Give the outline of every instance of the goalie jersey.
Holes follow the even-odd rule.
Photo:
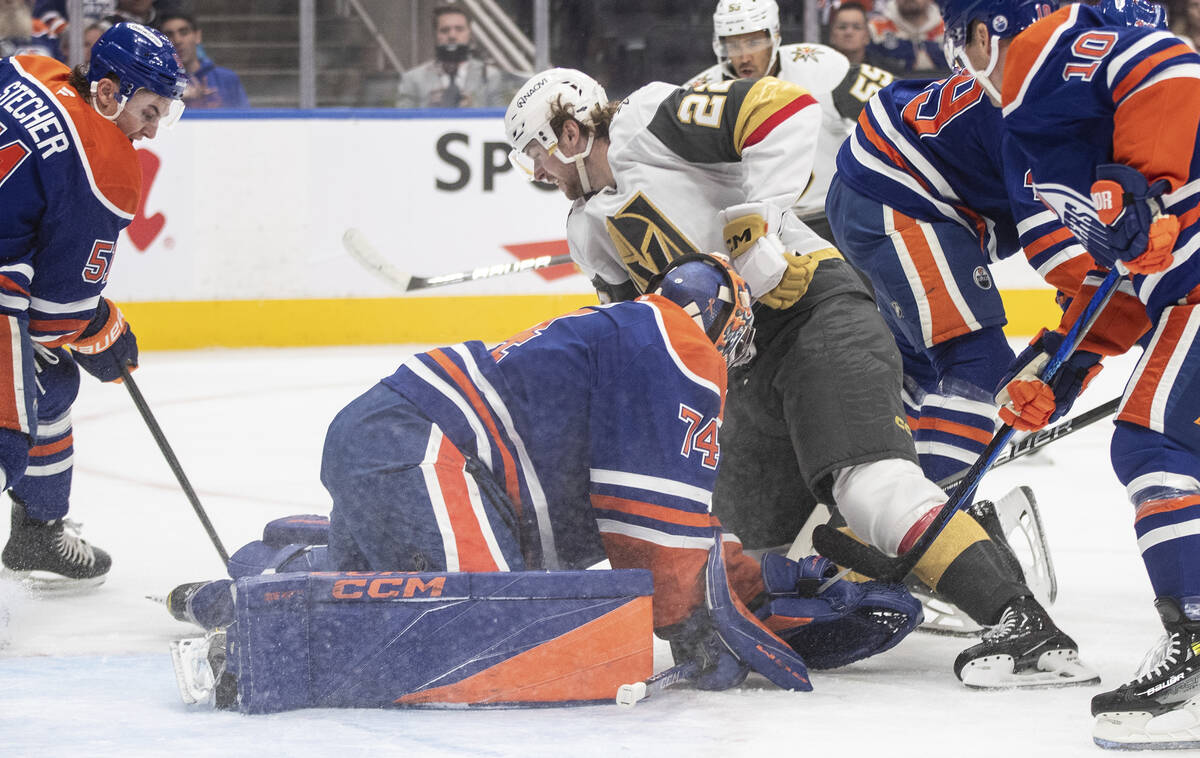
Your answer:
[[[1165,178],[1171,187],[1163,198],[1166,213],[1175,214],[1182,225],[1174,251],[1175,263],[1165,273],[1133,277],[1133,285],[1152,318],[1190,293],[1200,280],[1200,258],[1194,254],[1200,243],[1200,196],[1194,183],[1200,178],[1200,56],[1176,35],[1143,27],[1113,27],[1093,8],[1077,4],[1062,8],[1023,31],[1011,44],[1004,72],[1003,91],[1005,126],[1032,164],[1037,190],[1075,232],[1086,239],[1091,224],[1098,223],[1089,197],[1097,165],[1116,162],[1137,168],[1151,183]]]
[[[809,184],[822,115],[816,99],[805,89],[771,76],[756,80],[727,80],[690,89],[659,82],[639,88],[626,99],[610,125],[608,159],[616,185],[575,201],[568,218],[567,235],[572,257],[588,276],[618,286],[630,279],[640,293],[648,279],[669,261],[687,252],[726,251],[718,211],[742,202],[763,201],[785,212],[780,236],[787,248],[801,255],[832,247],[800,222],[790,210]]]
[[[18,56],[0,60],[0,230],[0,315],[15,316],[28,312],[28,330],[34,341],[53,347],[70,341],[90,322],[107,279],[120,231],[131,222],[138,204],[141,188],[141,171],[130,139],[83,100],[68,82],[70,70],[63,64],[45,56]]]
[[[802,86],[816,98],[821,110],[821,125],[814,158],[811,180],[793,209],[803,221],[824,215],[826,194],[835,169],[835,156],[839,147],[853,130],[855,122],[867,100],[881,88],[892,82],[893,74],[868,64],[854,65],[840,52],[828,46],[812,43],[782,45],[778,51],[778,78]],[[724,64],[717,64],[700,73],[684,86],[690,88],[712,84],[735,78]]]
[[[995,262],[1022,250],[1040,275],[1058,289],[1074,294],[1091,261],[1077,240],[1035,196],[1025,160],[1006,135],[1001,114],[972,75],[962,74],[939,80],[900,80],[883,89],[868,102],[851,137],[842,146],[837,157],[838,177],[860,194],[892,207],[913,218],[931,222],[948,221],[962,225],[977,236],[987,261]]]
[[[655,577],[655,627],[676,623],[703,603],[702,570],[714,538],[715,521],[709,513],[720,455],[719,433],[726,387],[726,362],[684,310],[655,294],[637,300],[586,308],[538,325],[490,349],[481,342],[469,342],[412,356],[383,382],[422,410],[466,457],[482,462],[513,505],[528,569],[582,569],[607,556],[614,568],[650,568]],[[739,553],[730,560],[730,577],[735,587],[758,581],[757,564]]]

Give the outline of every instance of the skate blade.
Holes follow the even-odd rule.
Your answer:
[[[972,661],[962,668],[961,677],[964,686],[975,689],[1052,688],[1092,684],[1100,682],[1099,674],[1081,663],[1076,652],[1071,650],[1054,650],[1041,654],[1035,669],[1014,673],[1014,659],[1009,655],[989,656]]]
[[[212,704],[215,685],[215,681],[208,657],[210,642],[209,637],[195,637],[170,641],[170,648],[177,684],[181,698],[186,705]]]
[[[923,587],[908,584],[908,590],[922,605],[924,619],[918,627],[919,631],[946,636],[973,637],[977,636],[982,628],[955,605],[939,597],[935,597],[923,591]]]
[[[1155,716],[1145,712],[1123,712],[1103,713],[1097,716],[1093,731],[1093,741],[1102,748],[1128,750],[1159,750],[1200,748],[1200,706],[1194,697],[1177,709]]]
[[[4,567],[0,572],[0,576],[15,581],[34,596],[61,597],[85,594],[97,588],[105,582],[107,575],[81,579],[69,578],[52,572],[34,571],[18,571]]]

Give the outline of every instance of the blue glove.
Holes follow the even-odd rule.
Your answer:
[[[1107,226],[1107,249],[1090,249],[1093,258],[1108,268],[1120,267],[1122,271],[1146,274],[1164,270],[1173,262],[1172,250],[1179,231],[1179,221],[1174,215],[1163,215],[1160,197],[1171,187],[1166,179],[1158,179],[1152,186],[1139,170],[1122,164],[1103,164],[1096,167],[1096,180],[1091,188],[1092,200],[1100,220]]]
[[[1043,329],[1025,350],[1017,356],[1005,377],[1000,382],[997,400],[1001,405],[999,415],[1004,422],[1021,431],[1034,431],[1064,415],[1071,407],[1076,397],[1101,370],[1100,354],[1077,349],[1062,365],[1056,377],[1048,385],[1038,377],[1044,367],[1061,346],[1065,337],[1063,333]]]
[[[93,318],[77,339],[70,345],[75,359],[79,366],[103,382],[122,381],[120,366],[127,366],[131,372],[137,367],[138,349],[136,339],[119,308],[108,299],[101,297]]]
[[[795,650],[814,669],[836,668],[888,650],[911,632],[923,619],[921,604],[911,596],[903,585],[891,585],[873,581],[859,582],[840,580],[818,593],[819,588],[837,573],[836,565],[821,556],[811,556],[798,563],[780,555],[767,553],[761,561],[766,594],[766,601],[757,609],[756,615]]]
[[[738,659],[721,640],[706,610],[700,609],[683,621],[673,625],[656,630],[657,634],[670,643],[673,658],[676,664],[693,660],[699,664],[700,672],[690,680],[697,688],[707,690],[722,690],[734,687],[742,683],[750,671],[750,667]]]

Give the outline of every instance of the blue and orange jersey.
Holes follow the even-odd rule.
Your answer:
[[[52,346],[69,342],[89,323],[107,279],[119,233],[133,219],[141,191],[141,174],[133,146],[121,130],[90,107],[68,83],[69,68],[54,59],[37,55],[0,59],[0,229],[0,315],[28,314],[30,334],[34,340]]]
[[[1001,260],[1022,249],[1031,265],[1054,287],[1073,294],[1090,264],[1076,239],[1035,196],[1023,157],[1008,140],[1000,110],[994,106],[973,76],[962,74],[939,80],[899,80],[873,96],[859,117],[855,131],[840,148],[837,161],[838,177],[857,192],[919,220],[930,222],[948,221],[962,225],[978,237],[984,262]]]
[[[1167,212],[1177,216],[1183,226],[1175,247],[1175,263],[1166,273],[1134,277],[1134,287],[1152,316],[1186,295],[1200,282],[1200,258],[1194,254],[1200,243],[1200,150],[1200,56],[1176,35],[1142,27],[1112,27],[1092,8],[1074,3],[1030,26],[1014,39],[1007,54],[1003,85],[1003,114],[1009,133],[1031,163],[1038,192],[1084,240],[1098,222],[1089,197],[1097,165],[1116,162],[1137,168],[1151,183],[1164,178],[1171,186],[1163,199]]]
[[[903,19],[893,2],[888,2],[876,13],[869,15],[868,28],[870,38],[868,52],[871,56],[888,59],[897,63],[906,71],[938,69],[944,70],[948,69],[943,48],[944,24],[936,7],[930,4],[924,18],[915,24]]]
[[[467,456],[483,464],[507,495],[520,526],[522,550],[532,568],[579,569],[606,555],[615,568],[648,568],[655,574],[657,627],[680,621],[701,602],[700,575],[715,535],[710,506],[720,456],[719,431],[726,387],[726,363],[703,332],[680,307],[654,294],[633,301],[585,308],[536,326],[494,347],[471,341],[422,353],[409,358],[384,383],[413,402]]]

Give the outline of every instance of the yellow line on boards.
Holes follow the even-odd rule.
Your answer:
[[[549,318],[595,303],[595,295],[579,293],[557,295],[316,299],[276,300],[123,302],[119,304],[138,338],[140,348],[151,350],[179,350],[209,347],[281,347],[411,343],[446,344],[472,339],[499,341]],[[1009,322],[1006,332],[1011,336],[1030,336],[1042,328],[1057,325],[1060,314],[1050,290],[1039,289],[1001,291]]]

